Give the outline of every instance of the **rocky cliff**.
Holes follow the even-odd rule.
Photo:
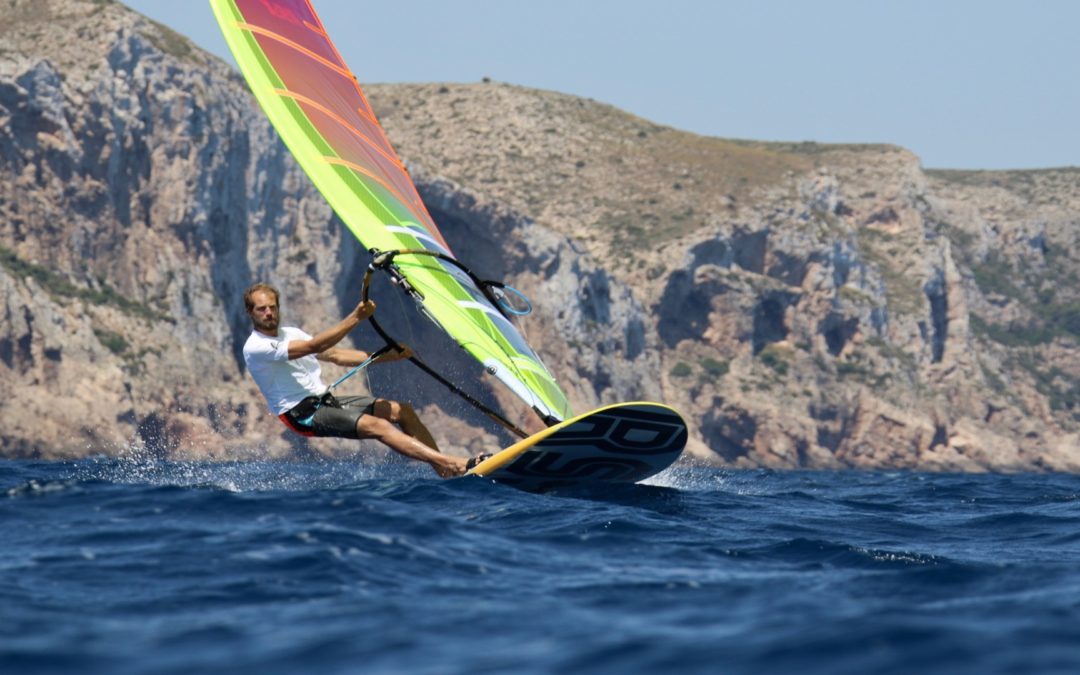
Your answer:
[[[691,420],[693,456],[733,466],[902,468],[934,470],[1078,470],[1080,300],[1074,246],[1080,221],[1080,171],[974,172],[925,171],[914,155],[897,147],[762,143],[706,138],[655,125],[590,100],[488,82],[465,85],[381,85],[368,87],[369,96],[451,246],[486,277],[507,279],[533,297],[537,308],[522,326],[580,411],[605,402],[646,398],[675,404]],[[314,329],[334,321],[354,303],[366,258],[277,140],[236,73],[166,28],[111,2],[17,0],[0,7],[0,448],[5,455],[56,457],[139,450],[164,456],[229,458],[354,450],[345,444],[296,442],[268,414],[238,355],[248,329],[239,292],[262,278],[283,287],[286,316]],[[477,452],[507,440],[427,380],[401,376],[403,364],[372,371],[374,389],[418,403],[449,452]],[[418,320],[395,325],[405,341],[469,379],[476,371]],[[381,316],[401,315],[396,295],[379,296]]]

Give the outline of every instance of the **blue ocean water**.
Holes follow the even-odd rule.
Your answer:
[[[647,484],[534,495],[473,478],[442,482],[422,467],[404,464],[294,463],[186,464],[102,459],[67,463],[0,461],[0,672],[193,673],[670,673],[1080,673],[1080,477],[1056,475],[941,475],[905,473],[732,471],[679,465]]]

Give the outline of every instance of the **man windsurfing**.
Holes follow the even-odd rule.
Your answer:
[[[359,366],[370,358],[365,351],[336,347],[346,335],[374,313],[375,305],[370,301],[362,302],[335,326],[312,336],[295,327],[279,327],[280,315],[279,292],[269,284],[257,283],[244,293],[245,306],[254,327],[243,349],[245,363],[272,411],[293,431],[305,436],[378,440],[400,454],[429,464],[442,477],[461,476],[467,469],[467,459],[440,454],[434,440],[411,406],[396,401],[368,396],[333,397],[322,381],[320,360],[348,367]],[[396,353],[391,350],[371,363],[395,361],[410,356],[408,347]]]

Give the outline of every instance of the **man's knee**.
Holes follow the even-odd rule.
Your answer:
[[[393,422],[397,422],[400,418],[404,405],[396,401],[385,399],[377,399],[373,405],[373,413],[376,417]]]
[[[399,403],[397,410],[397,419],[412,420],[418,419],[418,416],[413,407],[406,403]]]

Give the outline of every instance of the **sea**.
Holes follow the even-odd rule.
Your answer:
[[[473,477],[444,481],[422,466],[392,461],[182,463],[143,459],[98,458],[69,462],[0,461],[0,673],[800,673],[1080,673],[1080,477],[1071,475],[1008,475],[734,470],[679,464],[644,484],[585,487],[535,495]]]

